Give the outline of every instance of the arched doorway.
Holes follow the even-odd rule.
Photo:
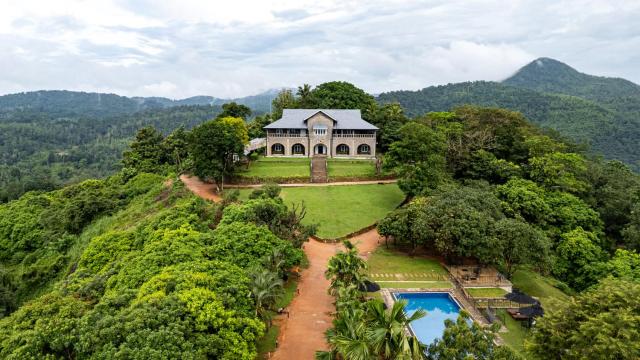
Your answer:
[[[316,144],[314,148],[314,155],[327,155],[327,149],[326,145],[322,144]]]

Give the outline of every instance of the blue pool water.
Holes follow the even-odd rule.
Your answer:
[[[423,343],[427,345],[431,344],[434,340],[441,337],[445,328],[444,321],[447,319],[456,320],[460,311],[459,305],[452,299],[448,293],[394,293],[395,299],[405,299],[408,303],[405,310],[409,316],[419,309],[427,310],[427,315],[420,319],[411,323],[411,328],[416,337]]]

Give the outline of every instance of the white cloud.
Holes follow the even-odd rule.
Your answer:
[[[487,0],[472,2],[462,0],[396,1],[340,1],[288,0],[271,1],[121,0],[87,1],[76,0],[44,1],[25,0],[18,2],[0,0],[0,67],[3,71],[0,93],[41,89],[62,89],[111,91],[125,95],[183,97],[203,94],[224,97],[243,96],[271,88],[337,80],[350,81],[370,92],[398,89],[417,89],[430,85],[471,80],[501,80],[535,57],[544,56],[560,59],[583,71],[623,77],[640,83],[639,53],[640,29],[637,19],[640,14],[640,1],[575,0],[555,1],[522,0],[509,2]]]

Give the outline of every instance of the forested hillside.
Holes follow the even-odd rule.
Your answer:
[[[504,84],[544,92],[565,94],[598,101],[614,100],[629,97],[640,97],[640,85],[624,79],[597,76],[581,73],[566,64],[553,59],[545,58],[540,58],[523,67],[514,75],[503,81]]]
[[[116,116],[62,115],[63,103],[57,102],[53,106],[60,110],[56,112],[50,108],[24,108],[5,111],[0,119],[0,202],[16,198],[26,191],[33,190],[51,190],[64,184],[76,182],[88,178],[101,178],[111,175],[120,168],[121,155],[138,129],[151,125],[166,134],[181,126],[188,129],[206,120],[213,118],[222,111],[219,106],[188,106],[163,109],[153,109],[131,114],[124,113]],[[85,107],[74,111],[91,111]]]
[[[410,116],[418,116],[431,111],[446,111],[454,107],[469,104],[501,107],[521,112],[531,121],[539,126],[552,128],[558,131],[564,136],[577,142],[589,144],[594,153],[602,154],[609,159],[618,159],[630,165],[637,171],[640,167],[640,100],[638,86],[625,80],[604,78],[581,74],[564,64],[548,59],[539,59],[521,70],[503,83],[487,82],[472,82],[430,87],[416,91],[397,91],[380,94],[377,99],[381,103],[399,102]],[[541,67],[538,62],[545,64]]]

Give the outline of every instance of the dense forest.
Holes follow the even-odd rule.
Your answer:
[[[68,183],[73,183],[90,178],[102,178],[115,173],[120,167],[121,155],[138,129],[145,126],[153,126],[163,133],[168,133],[181,126],[187,129],[214,117],[221,112],[221,107],[205,106],[181,106],[165,109],[153,109],[122,115],[97,117],[77,115],[57,116],[48,111],[44,112],[30,109],[23,109],[5,112],[0,121],[0,203],[17,198],[26,191],[35,190],[51,190]]]
[[[430,87],[417,91],[397,91],[380,94],[377,99],[381,104],[398,102],[410,116],[418,116],[431,111],[447,111],[455,107],[470,104],[499,107],[519,111],[535,124],[557,130],[561,134],[574,141],[587,144],[594,153],[603,155],[608,159],[616,159],[625,162],[635,170],[640,168],[640,149],[637,144],[640,139],[640,87],[626,80],[597,77],[579,73],[566,65],[550,59],[538,59],[502,83],[488,82],[472,82]]]
[[[532,124],[520,113],[498,108],[464,106],[445,112],[434,112],[410,118],[398,104],[378,105],[371,96],[346,81],[282,91],[273,101],[274,113],[246,123],[250,108],[228,103],[214,119],[169,132],[170,120],[138,130],[122,157],[122,169],[105,179],[85,181],[48,192],[30,192],[0,207],[0,354],[1,358],[186,358],[255,359],[257,341],[268,330],[290,270],[304,262],[301,247],[316,226],[302,224],[304,205],[288,207],[280,197],[277,185],[267,185],[252,192],[244,202],[232,191],[218,204],[199,199],[186,190],[176,175],[186,171],[222,185],[237,165],[233,156],[241,153],[251,131],[257,132],[284,107],[362,108],[364,116],[380,128],[380,146],[385,150],[384,165],[398,174],[398,185],[412,200],[379,221],[378,232],[390,238],[390,245],[405,250],[424,248],[452,264],[471,259],[483,265],[493,265],[509,277],[522,268],[555,278],[556,286],[575,299],[546,310],[528,338],[526,349],[532,358],[574,359],[595,358],[634,359],[640,357],[640,309],[636,300],[640,293],[640,177],[622,163],[584,156],[586,150]],[[330,351],[317,353],[321,359],[447,359],[451,358],[520,359],[518,354],[494,343],[495,330],[472,325],[464,315],[456,323],[450,322],[441,341],[425,347],[403,329],[413,319],[405,317],[401,300],[386,311],[380,299],[370,299],[366,294],[364,264],[353,244],[345,243],[346,250],[331,259],[327,272],[337,311],[332,329],[326,333]],[[210,107],[186,107],[181,109],[212,111]]]

